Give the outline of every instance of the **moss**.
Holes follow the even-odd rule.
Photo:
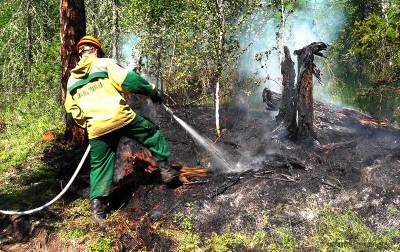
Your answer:
[[[103,237],[100,238],[96,240],[98,241],[90,243],[89,244],[89,248],[94,251],[99,252],[113,251],[112,250],[112,239]]]
[[[324,251],[330,250],[345,251],[390,251],[395,248],[399,248],[398,237],[399,239],[398,233],[389,232],[385,234],[375,234],[361,219],[357,214],[349,210],[343,212],[335,209],[329,209],[322,212],[311,238],[307,242],[314,241],[309,244],[310,245]]]

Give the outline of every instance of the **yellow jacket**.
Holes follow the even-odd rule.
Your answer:
[[[95,138],[113,131],[122,127],[128,124],[134,119],[136,114],[129,106],[121,93],[127,91],[139,94],[150,95],[155,89],[155,85],[151,84],[138,75],[134,71],[129,71],[119,66],[115,60],[107,58],[99,58],[92,56],[86,56],[81,59],[78,64],[72,71],[67,86],[67,91],[65,103],[65,108],[79,126],[87,129],[89,139]]]

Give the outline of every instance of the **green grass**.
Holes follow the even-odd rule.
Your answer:
[[[41,135],[48,130],[54,130],[57,134],[63,130],[62,107],[55,99],[50,99],[39,90],[35,90],[28,94],[15,98],[15,102],[10,102],[0,109],[0,121],[5,124],[6,130],[0,134],[0,162],[1,164],[0,171],[5,171],[10,168],[20,166],[28,160],[40,158],[45,148],[50,146],[51,142],[44,142]],[[6,100],[4,97],[2,100]]]
[[[351,210],[341,210],[329,207],[319,210],[318,217],[315,222],[309,223],[305,233],[295,235],[291,227],[283,224],[279,225],[272,225],[269,221],[265,221],[266,216],[261,220],[262,226],[252,234],[240,232],[225,232],[220,234],[213,232],[210,236],[201,238],[195,231],[190,206],[185,213],[181,212],[176,213],[174,218],[177,228],[160,228],[160,234],[175,240],[177,244],[175,251],[234,251],[260,249],[263,251],[300,251],[304,250],[321,251],[400,251],[400,231],[396,230],[388,230],[382,233],[376,233],[365,223],[361,217]],[[280,214],[270,210],[268,219],[281,219]],[[393,206],[387,210],[393,211]]]
[[[54,169],[44,162],[43,158],[45,150],[51,147],[54,141],[46,141],[42,140],[43,133],[49,130],[53,130],[57,134],[63,132],[62,107],[55,99],[54,91],[43,88],[39,88],[27,93],[23,93],[13,96],[12,99],[3,93],[0,98],[3,102],[0,108],[0,121],[2,125],[6,125],[0,135],[0,197],[1,207],[22,208],[35,206],[50,198],[54,193],[51,191],[56,187],[59,189],[58,181]]]

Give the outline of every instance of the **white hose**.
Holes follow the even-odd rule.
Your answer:
[[[90,145],[89,145],[86,150],[77,168],[69,181],[65,187],[59,194],[46,204],[34,209],[23,211],[14,211],[0,210],[0,214],[9,215],[28,215],[42,210],[53,204],[55,202],[62,196],[64,195],[74,181],[77,175],[81,169],[89,153],[90,149]]]

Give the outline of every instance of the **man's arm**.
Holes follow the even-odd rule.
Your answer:
[[[143,78],[135,72],[127,70],[120,66],[114,61],[110,61],[107,67],[108,72],[108,76],[119,86],[115,87],[120,90],[122,87],[122,89],[133,93],[146,95],[149,96],[153,95],[157,89],[155,85],[150,83]]]

